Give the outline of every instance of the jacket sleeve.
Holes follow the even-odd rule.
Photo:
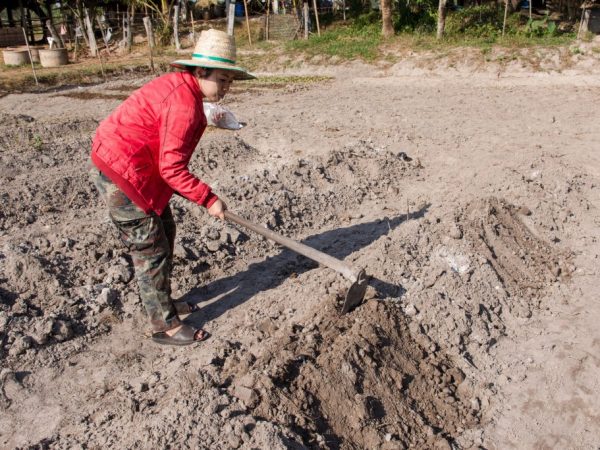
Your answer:
[[[184,104],[180,105],[172,103],[165,103],[160,118],[161,122],[159,136],[160,141],[159,158],[159,172],[161,176],[170,187],[189,200],[208,208],[219,198],[212,192],[210,187],[195,176],[187,168],[201,132],[201,125],[195,116],[193,109]]]

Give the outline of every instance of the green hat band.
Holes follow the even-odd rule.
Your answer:
[[[194,58],[199,58],[206,59],[214,61],[227,63],[235,65],[235,60],[231,60],[229,59],[211,56],[202,55],[202,54],[193,53],[192,56]]]

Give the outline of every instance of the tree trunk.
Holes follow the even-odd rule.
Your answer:
[[[445,23],[447,10],[446,5],[446,0],[439,0],[438,13],[437,32],[436,36],[438,40],[442,38],[445,30]]]
[[[93,27],[87,9],[85,9],[85,20],[86,30],[88,37],[90,52],[92,56],[97,56],[97,44],[95,38]]]
[[[174,9],[173,19],[173,23],[174,29],[173,31],[176,50],[180,50],[182,48],[181,47],[179,39],[179,21],[180,7],[179,2],[176,2]]]
[[[380,5],[382,17],[382,35],[386,38],[392,37],[394,34],[394,30],[392,20],[392,0],[381,0]]]
[[[65,48],[64,42],[57,32],[54,26],[49,19],[46,22],[46,26],[50,32],[52,38],[58,49],[59,48]]]

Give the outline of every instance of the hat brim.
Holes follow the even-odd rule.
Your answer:
[[[170,64],[171,66],[179,68],[194,67],[200,67],[212,69],[219,69],[226,70],[234,72],[234,78],[238,80],[245,80],[256,79],[256,76],[248,72],[243,68],[225,63],[214,62],[210,61],[203,61],[192,59],[187,60],[179,60],[175,61]]]

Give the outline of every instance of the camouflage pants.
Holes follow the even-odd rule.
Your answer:
[[[107,177],[92,165],[89,171],[92,180],[108,208],[110,218],[119,231],[121,240],[127,247],[132,258],[141,299],[155,331],[165,331],[179,324],[179,319],[171,299],[170,276],[176,228],[169,205],[160,216],[153,212],[147,214],[137,206]]]

